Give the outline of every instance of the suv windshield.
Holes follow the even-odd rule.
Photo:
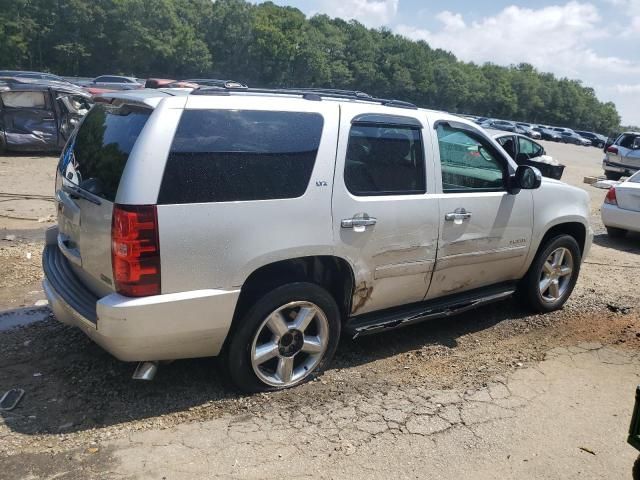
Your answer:
[[[97,104],[87,115],[76,135],[69,142],[60,160],[59,172],[68,181],[98,196],[110,201],[114,201],[121,177],[130,153],[142,129],[146,123],[152,111],[148,109],[128,106],[115,107],[110,105]]]

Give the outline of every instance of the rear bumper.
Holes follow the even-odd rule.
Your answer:
[[[605,158],[602,165],[604,171],[609,171],[613,172],[620,173],[626,176],[630,176],[637,172],[639,168],[632,167],[610,162]]]
[[[602,206],[601,211],[601,216],[604,226],[611,227],[619,228],[631,231],[640,231],[640,212],[620,208],[617,206],[604,203]]]
[[[46,245],[43,255],[43,266],[45,271],[44,290],[56,318],[63,323],[79,327],[94,341],[117,358],[124,361],[148,361],[213,356],[219,353],[229,330],[240,291],[210,289],[137,298],[125,297],[116,293],[98,299],[81,284],[68,266],[66,259],[55,245]]]

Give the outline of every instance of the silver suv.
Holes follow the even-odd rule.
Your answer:
[[[630,176],[640,169],[640,132],[624,132],[616,138],[614,142],[605,147],[605,156],[603,160],[603,169],[607,179],[614,180],[618,180],[623,176]]]
[[[56,183],[58,226],[48,231],[44,259],[44,287],[57,320],[77,326],[120,360],[149,362],[203,356],[222,356],[232,381],[247,392],[292,387],[321,372],[330,362],[341,335],[359,336],[461,312],[517,293],[535,311],[546,312],[561,308],[571,293],[592,240],[587,193],[557,181],[542,178],[535,168],[516,165],[495,141],[473,123],[445,113],[418,109],[410,104],[373,98],[360,92],[309,90],[257,90],[228,86],[191,91],[153,90],[109,94],[90,111],[61,154]]]

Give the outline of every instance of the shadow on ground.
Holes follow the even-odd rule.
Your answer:
[[[617,250],[634,254],[640,254],[640,233],[634,232],[629,232],[625,237],[616,239],[617,238],[611,238],[607,233],[598,234],[594,236],[593,242],[598,245],[607,248],[612,248]]]
[[[155,380],[151,382],[132,381],[131,376],[136,364],[120,362],[101,349],[78,330],[50,320],[4,332],[0,336],[0,393],[14,387],[23,388],[26,393],[20,405],[12,412],[1,412],[8,427],[17,432],[33,435],[79,431],[172,413],[180,412],[206,403],[214,407],[242,397],[223,378],[221,361],[211,358],[175,361],[161,366]],[[486,329],[502,321],[516,321],[528,315],[513,301],[504,301],[457,317],[433,321],[385,333],[356,339],[343,338],[334,361],[336,367],[347,368],[431,345],[440,345],[455,349],[459,336]]]

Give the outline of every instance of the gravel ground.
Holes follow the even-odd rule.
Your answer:
[[[640,280],[639,235],[616,241],[609,240],[599,219],[599,207],[605,192],[580,183],[584,175],[600,175],[601,151],[569,145],[545,144],[549,153],[567,165],[563,180],[586,189],[591,194],[595,240],[573,296],[562,311],[547,315],[530,315],[511,300],[450,319],[435,321],[382,335],[341,341],[334,365],[323,377],[290,391],[246,397],[237,393],[220,377],[215,358],[179,361],[162,366],[155,382],[145,383],[130,381],[134,365],[118,362],[86,338],[80,331],[57,323],[53,318],[0,333],[0,393],[14,386],[27,391],[18,409],[0,415],[0,467],[3,457],[19,462],[63,462],[64,458],[75,461],[78,468],[91,467],[91,456],[104,442],[129,437],[134,432],[177,428],[183,425],[240,415],[263,416],[299,411],[320,411],[334,401],[356,401],[411,388],[461,391],[481,389],[501,375],[508,375],[543,361],[551,349],[592,341],[636,353],[640,346],[640,302],[636,293]],[[42,294],[39,286],[41,237],[47,221],[10,219],[0,216],[0,309],[32,308]],[[46,194],[52,189],[55,158],[0,157],[2,186],[9,185],[12,193]],[[44,219],[53,214],[53,203],[39,200],[0,202],[0,214]]]

